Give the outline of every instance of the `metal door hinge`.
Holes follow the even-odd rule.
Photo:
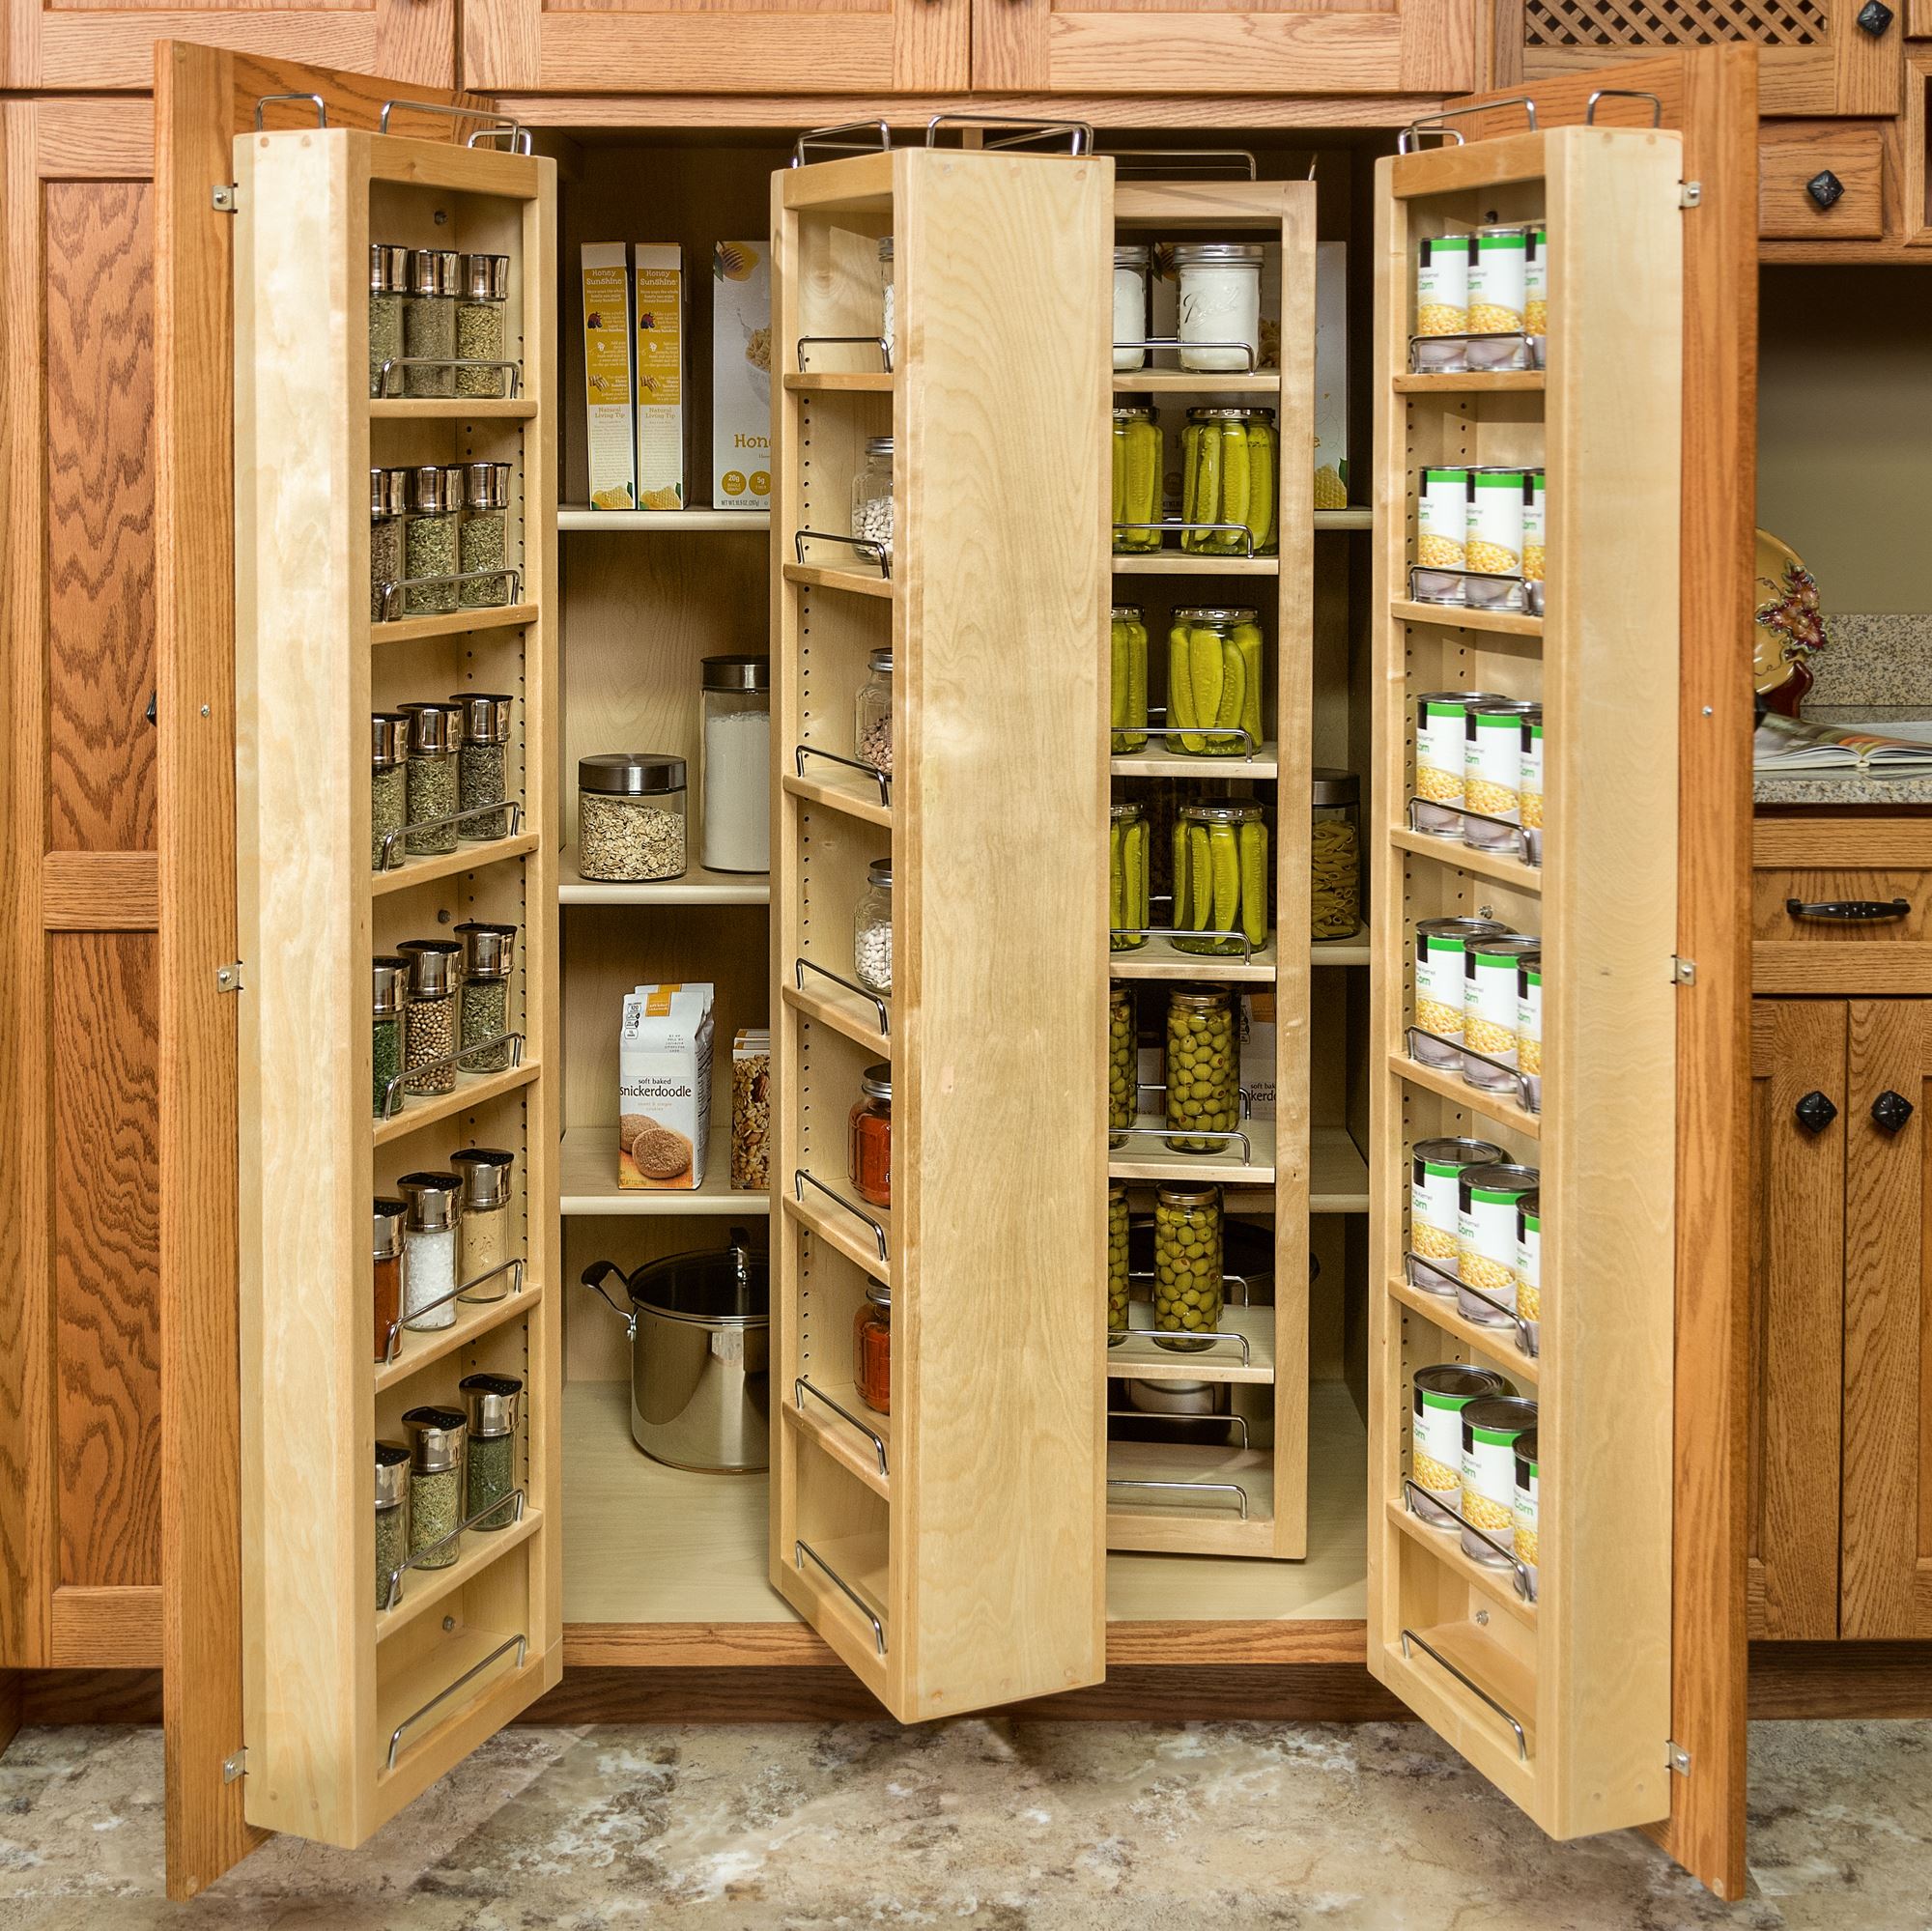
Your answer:
[[[218,183],[213,186],[211,192],[211,205],[215,212],[232,214],[238,212],[239,203],[237,185]]]
[[[1696,984],[1696,966],[1694,960],[1672,955],[1672,980],[1675,984],[1688,986]]]
[[[1701,204],[1701,182],[1690,181],[1680,184],[1680,209],[1690,210],[1698,208]]]
[[[246,1760],[247,1752],[245,1746],[222,1760],[223,1783],[231,1783],[246,1775]]]
[[[217,993],[238,993],[243,989],[241,961],[219,966],[215,976]]]
[[[1678,1775],[1688,1777],[1690,1774],[1691,1760],[1690,1751],[1674,1741],[1666,1740],[1666,1760],[1668,1769]]]

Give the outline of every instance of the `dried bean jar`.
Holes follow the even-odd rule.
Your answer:
[[[464,1518],[475,1530],[490,1531],[508,1527],[516,1519],[517,1437],[524,1384],[517,1377],[480,1372],[464,1377],[458,1385],[466,1403],[468,1427]]]
[[[860,541],[877,546],[883,554],[883,567],[889,571],[894,542],[895,505],[894,466],[894,439],[889,436],[877,436],[867,439],[866,460],[854,478],[851,516],[851,535]]]
[[[464,471],[460,466],[424,465],[409,469],[408,521],[405,527],[403,614],[410,617],[451,613],[457,609],[457,574],[459,559],[459,518],[464,498]]]
[[[409,1474],[412,1452],[400,1443],[378,1441],[375,1447],[375,1593],[378,1611],[387,1607],[392,1580],[403,1568],[410,1553]]]
[[[370,540],[371,620],[378,622],[397,618],[402,614],[401,602],[394,590],[405,575],[405,517],[408,499],[408,469],[370,469],[371,520]]]
[[[881,998],[890,998],[893,989],[892,861],[889,857],[869,862],[867,886],[857,899],[854,916],[854,975],[859,983]]]
[[[405,1093],[413,1095],[441,1094],[453,1090],[456,1076],[453,1065],[437,1063],[449,1061],[457,1050],[458,990],[462,946],[453,940],[429,939],[404,942],[397,951],[409,960],[410,972],[404,1032]]]
[[[463,1071],[472,1073],[500,1072],[511,1065],[512,1042],[505,1036],[509,1030],[509,993],[518,929],[514,924],[469,921],[454,929],[463,950],[463,979],[459,1031]]]
[[[855,706],[854,755],[890,779],[893,769],[893,652],[890,646],[873,649],[867,658],[868,676],[858,692]]]
[[[405,1234],[408,1201],[399,1198],[377,1197],[373,1204],[372,1245],[374,1360],[378,1364],[387,1359],[401,1327]]]
[[[1218,1330],[1223,1309],[1222,1201],[1219,1187],[1168,1184],[1156,1189],[1154,1223],[1153,1325],[1158,1332],[1155,1345],[1172,1351],[1194,1352],[1210,1345],[1208,1340],[1168,1337],[1211,1335]]]
[[[404,370],[404,393],[412,397],[450,397],[453,393],[453,363],[456,354],[456,311],[461,279],[461,256],[452,250],[417,249],[411,251],[410,298],[405,314],[405,350],[411,365]]]
[[[408,822],[408,761],[412,719],[407,712],[383,712],[372,714],[371,845],[373,869],[381,870],[404,858],[402,834]]]
[[[458,828],[452,821],[458,811],[459,761],[464,717],[462,702],[419,702],[405,707],[411,721],[407,789],[409,829],[406,844],[409,857],[448,855],[458,848]]]
[[[460,1409],[426,1405],[405,1412],[401,1419],[411,1441],[410,1498],[410,1546],[415,1568],[440,1569],[454,1565],[460,1552],[460,1529],[464,1517],[464,1465],[467,1443],[467,1415]]]
[[[506,328],[510,262],[509,256],[475,253],[461,257],[460,291],[454,317],[455,355],[464,362],[502,362],[505,358]],[[455,372],[455,394],[472,398],[503,398],[507,393],[507,372],[504,368],[460,367]]]
[[[466,1303],[502,1300],[510,1291],[511,1232],[510,1207],[515,1155],[507,1150],[469,1147],[453,1154],[450,1163],[462,1179],[458,1253],[458,1277]]]
[[[1226,1152],[1231,1144],[1227,1136],[1238,1128],[1238,1064],[1233,993],[1226,985],[1178,989],[1170,995],[1167,1024],[1166,1146],[1172,1150],[1202,1153]]]
[[[463,1180],[456,1173],[419,1172],[401,1176],[396,1188],[407,1204],[404,1231],[404,1325],[412,1330],[432,1331],[451,1326],[456,1319],[457,1264]]]
[[[459,813],[482,813],[466,817],[456,828],[459,838],[469,842],[501,838],[509,834],[507,811],[483,812],[482,808],[506,801],[508,753],[513,697],[505,694],[454,693],[450,701],[460,707],[462,727],[458,753],[458,793],[456,809]]]
[[[583,879],[629,882],[675,878],[686,871],[686,761],[680,757],[658,753],[613,753],[585,756],[579,762],[579,871]]]
[[[400,1089],[392,1095],[390,1088],[403,1068],[404,1049],[405,1001],[412,962],[404,955],[380,955],[373,960],[372,1035],[373,1114],[380,1119],[393,1109],[391,1102],[400,1103]]]
[[[475,461],[463,466],[464,514],[458,543],[459,601],[464,608],[498,607],[510,603],[511,576],[505,568],[511,466],[506,462]]]
[[[395,371],[387,370],[388,385],[384,383],[385,365],[400,360],[404,354],[405,313],[409,299],[410,249],[383,243],[369,244],[368,350],[371,398],[396,393]]]

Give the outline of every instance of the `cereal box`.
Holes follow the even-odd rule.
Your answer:
[[[619,1189],[696,1190],[704,1179],[712,1085],[713,986],[708,983],[642,985],[624,999],[619,1060]]]
[[[633,430],[632,338],[627,243],[584,243],[581,251],[584,335],[589,497],[594,509],[635,510],[637,496]]]
[[[713,248],[713,504],[720,509],[769,510],[771,496],[771,389],[772,347],[770,271],[767,245],[762,241],[718,241]]]
[[[636,339],[636,457],[639,506],[645,510],[677,511],[685,506],[683,397],[684,294],[680,245],[673,243],[638,243],[634,251]]]

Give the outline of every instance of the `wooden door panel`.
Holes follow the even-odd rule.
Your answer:
[[[1752,1288],[1748,1603],[1752,1636],[1831,1639],[1838,1633],[1839,1382],[1847,1133],[1846,1006],[1841,1002],[1756,1001],[1752,1012]],[[1815,1091],[1837,1111],[1823,1130],[1808,1130],[1795,1117],[1798,1103]]]

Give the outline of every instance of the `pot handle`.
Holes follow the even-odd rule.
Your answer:
[[[609,1260],[601,1260],[585,1267],[581,1276],[581,1284],[592,1289],[626,1321],[628,1337],[635,1341],[637,1328],[635,1309],[618,1305],[611,1296],[603,1284],[611,1274],[626,1280],[621,1268]]]

